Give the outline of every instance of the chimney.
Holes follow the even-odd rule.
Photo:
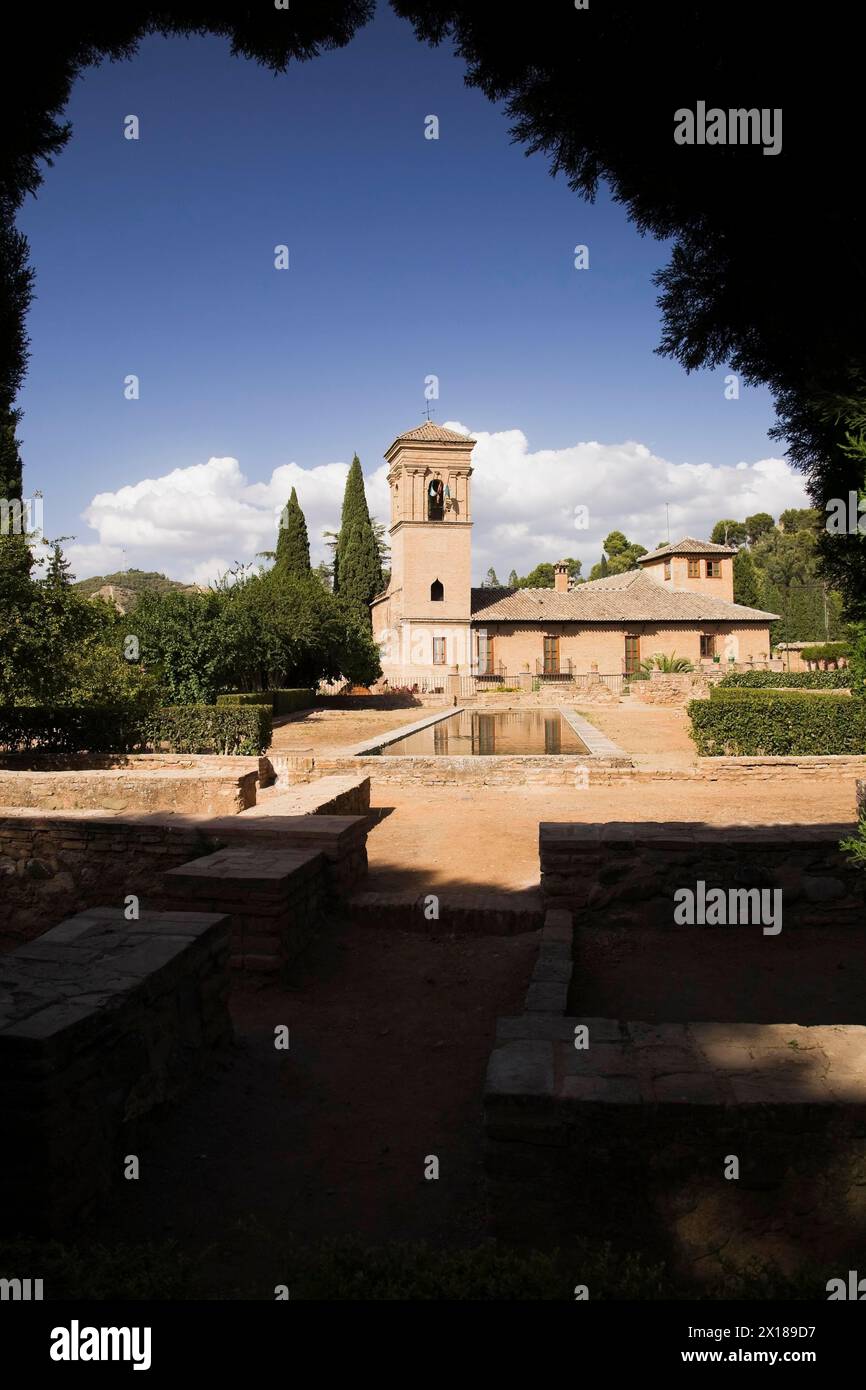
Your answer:
[[[568,567],[565,562],[559,562],[554,565],[554,572],[555,578],[554,587],[556,592],[564,593],[569,591],[569,580]]]

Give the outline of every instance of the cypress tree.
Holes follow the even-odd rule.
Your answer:
[[[294,486],[281,520],[277,544],[275,564],[274,568],[283,576],[306,577],[311,570],[309,540],[304,514],[299,504]]]
[[[757,608],[761,607],[761,597],[758,573],[750,553],[744,549],[740,549],[735,555],[733,561],[733,580],[734,602],[748,607]]]
[[[380,551],[367,503],[360,461],[355,453],[347,477],[342,509],[340,530],[335,551],[333,580],[334,590],[369,619],[369,603],[382,588],[383,582]]]

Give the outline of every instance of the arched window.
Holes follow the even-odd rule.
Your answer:
[[[431,584],[430,593],[430,600],[436,602],[444,600],[444,588],[442,583],[437,579]]]

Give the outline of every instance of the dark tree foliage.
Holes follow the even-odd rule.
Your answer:
[[[296,489],[293,487],[279,530],[274,568],[283,576],[307,577],[311,571],[309,541],[305,518],[297,497]]]
[[[280,73],[293,61],[307,61],[323,51],[345,45],[374,12],[374,0],[293,0],[288,9],[277,9],[272,3],[242,4],[235,0],[190,0],[161,4],[132,1],[119,5],[84,3],[46,7],[18,6],[4,16],[0,61],[0,125],[3,135],[0,157],[0,429],[9,417],[25,374],[28,347],[25,318],[33,287],[25,240],[15,229],[14,218],[25,197],[38,191],[44,172],[68,141],[72,130],[63,117],[73,83],[85,69],[107,58],[114,60],[131,57],[148,34],[215,35],[227,38],[234,54],[253,59]],[[7,459],[0,466],[0,496],[21,496],[20,463],[10,471]]]
[[[747,382],[768,385],[779,416],[775,435],[786,442],[791,462],[807,472],[813,501],[823,511],[828,501],[864,485],[863,456],[850,449],[851,421],[866,403],[866,237],[855,172],[862,164],[863,117],[861,51],[850,30],[852,10],[835,0],[805,14],[779,0],[734,0],[723,8],[686,0],[666,0],[664,6],[609,0],[580,11],[567,4],[536,5],[523,23],[505,22],[500,7],[469,0],[392,0],[394,11],[412,21],[420,37],[435,44],[448,37],[468,66],[468,81],[506,109],[514,138],[549,158],[552,172],[564,174],[572,188],[592,199],[604,180],[641,231],[673,240],[668,263],[657,275],[663,320],[660,350],[690,369],[729,366]],[[673,112],[701,100],[709,107],[782,109],[782,151],[775,155],[739,145],[677,145],[673,139]],[[825,537],[821,547],[825,571],[843,585],[851,610],[866,616],[866,536]]]
[[[342,509],[340,530],[335,551],[333,578],[335,592],[348,604],[369,618],[369,603],[383,588],[383,577],[379,545],[369,512],[360,460],[355,454],[347,476]]]

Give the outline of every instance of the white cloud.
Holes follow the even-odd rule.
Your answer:
[[[582,559],[585,574],[599,557],[604,537],[615,528],[650,548],[667,535],[665,504],[669,506],[671,539],[688,534],[706,538],[717,519],[767,511],[777,517],[784,508],[809,505],[802,479],[782,458],[768,458],[722,466],[665,460],[635,440],[612,444],[589,441],[558,449],[531,450],[523,431],[473,432],[459,422],[449,421],[446,426],[477,438],[473,459],[473,569],[477,581],[492,564],[504,582],[512,566],[523,574],[539,562],[573,554]],[[235,458],[211,458],[208,462],[147,479],[95,497],[83,514],[99,540],[70,546],[69,555],[78,578],[129,566],[160,570],[187,582],[207,583],[236,562],[254,560],[257,551],[273,549],[280,512],[294,485],[306,517],[314,563],[329,554],[321,532],[337,528],[348,463],[335,462],[304,469],[294,462],[278,466],[266,482],[249,482]],[[387,467],[384,463],[365,478],[371,513],[388,520]],[[575,526],[576,507],[588,508],[588,526]]]

